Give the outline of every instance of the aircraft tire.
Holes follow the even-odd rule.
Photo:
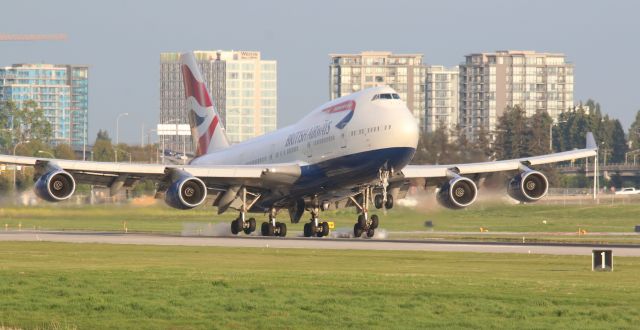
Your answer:
[[[312,234],[310,230],[310,223],[305,223],[304,226],[304,237],[311,237]]]
[[[375,229],[378,228],[379,222],[379,217],[375,214],[371,216],[371,223],[370,227],[371,229]]]
[[[329,235],[329,226],[328,222],[323,222],[321,223],[322,229],[322,236],[326,237],[327,236]]]
[[[255,218],[251,218],[247,221],[249,221],[249,233],[254,232],[256,229],[256,222]]]
[[[371,229],[368,229],[366,233],[368,238],[372,238],[375,234],[375,230],[373,228],[369,228]]]
[[[355,225],[354,223],[354,237],[356,238],[360,238],[363,232],[363,230],[359,225],[357,222]]]
[[[231,221],[231,231],[233,235],[237,235],[240,231],[238,227],[239,227],[238,225],[239,219],[238,219]]]
[[[362,229],[366,228],[366,219],[363,213],[358,216],[358,222],[357,222],[360,228]]]
[[[277,228],[278,226],[279,232],[278,236],[283,237],[285,237],[287,233],[287,227],[285,223],[281,223],[277,222],[279,223],[276,223]]]
[[[387,196],[387,200],[384,206],[385,206],[386,209],[392,209],[394,205],[394,200],[392,195],[388,194]]]
[[[383,202],[383,198],[382,194],[376,194],[374,198],[374,207],[375,205],[376,209],[380,209],[382,208],[384,204]]]

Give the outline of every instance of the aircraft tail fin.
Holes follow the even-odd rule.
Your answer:
[[[592,132],[587,132],[586,137],[586,149],[598,149],[598,147],[593,134]]]
[[[188,116],[191,128],[193,142],[196,150],[195,156],[198,157],[216,150],[228,147],[229,143],[219,115],[215,109],[213,102],[202,75],[197,64],[196,58],[192,52],[181,54],[180,58],[182,74],[186,98],[189,110]]]

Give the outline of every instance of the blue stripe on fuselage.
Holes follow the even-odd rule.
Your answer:
[[[412,158],[415,152],[415,148],[405,147],[395,147],[368,151],[339,157],[327,160],[314,164],[303,166],[301,169],[301,177],[296,182],[292,188],[292,195],[301,195],[311,193],[311,194],[334,189],[342,189],[347,188],[373,180],[378,177],[378,170],[385,165],[389,168],[400,169],[407,165]]]

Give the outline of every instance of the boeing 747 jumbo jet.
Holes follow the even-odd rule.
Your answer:
[[[279,211],[287,209],[291,223],[298,223],[307,209],[311,218],[304,228],[304,235],[321,237],[329,234],[328,223],[320,220],[320,212],[331,207],[355,207],[358,212],[353,235],[372,237],[379,224],[378,216],[371,213],[372,207],[392,209],[395,199],[403,197],[412,179],[429,178],[442,182],[437,193],[437,200],[446,207],[456,209],[467,207],[475,201],[478,190],[474,180],[484,173],[506,171],[514,173],[507,189],[510,196],[522,202],[534,202],[546,195],[549,186],[546,176],[531,166],[596,156],[597,147],[591,133],[587,134],[586,148],[582,149],[526,158],[478,163],[443,165],[408,165],[416,150],[419,134],[417,122],[397,93],[390,87],[369,88],[329,102],[315,109],[295,124],[235,145],[229,144],[222,124],[192,53],[181,54],[181,66],[196,157],[187,165],[136,164],[78,161],[4,155],[0,155],[0,163],[35,166],[35,192],[39,197],[52,202],[64,201],[72,196],[78,183],[108,186],[113,193],[124,187],[131,187],[141,180],[152,180],[158,184],[158,196],[164,195],[166,204],[179,209],[192,209],[208,201],[221,213],[236,209],[239,217],[230,224],[233,234],[255,232],[256,220],[247,213],[268,214],[268,221],[262,223],[261,232],[264,236],[287,236],[286,223],[275,221]]]

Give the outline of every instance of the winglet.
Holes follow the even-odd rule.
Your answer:
[[[586,149],[590,149],[597,150],[598,148],[597,143],[596,145],[595,139],[592,132],[587,132],[586,139]]]

